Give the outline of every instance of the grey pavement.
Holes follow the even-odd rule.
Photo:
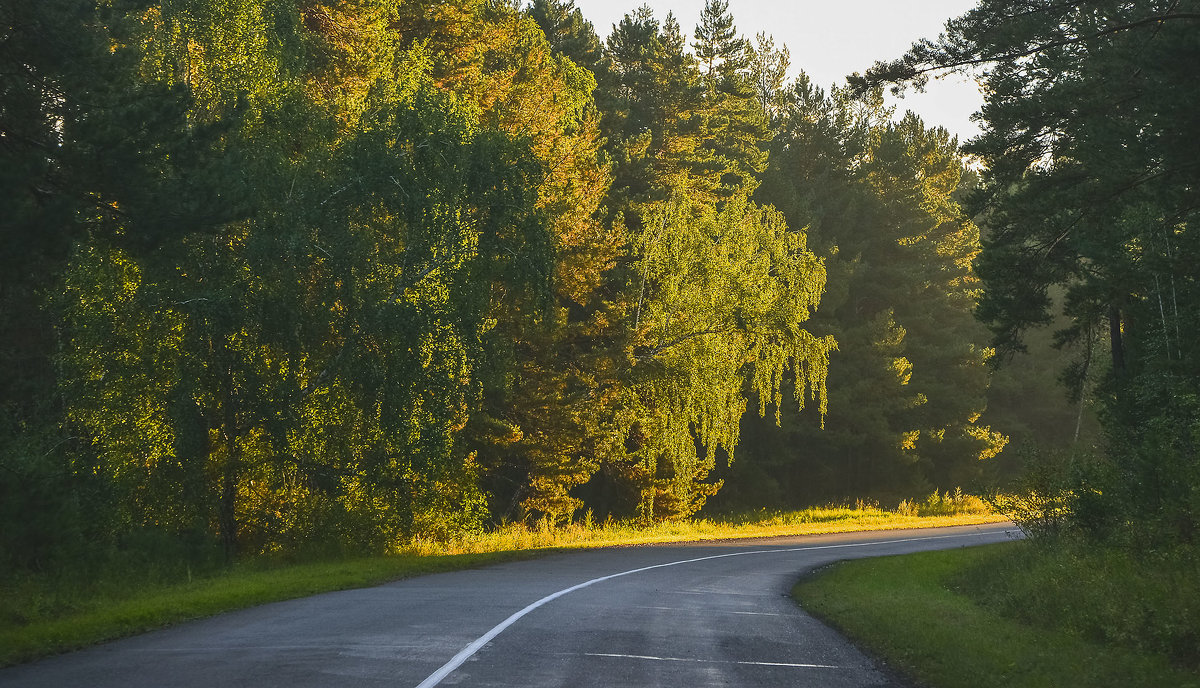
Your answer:
[[[887,672],[832,630],[805,613],[788,597],[791,586],[806,572],[833,561],[998,542],[1019,536],[1011,524],[598,549],[404,580],[376,587],[329,593],[226,614],[0,671],[0,686],[130,688],[145,686],[263,687],[418,686],[599,688],[604,687],[808,686],[830,688],[897,685]],[[587,586],[546,599],[589,581]]]

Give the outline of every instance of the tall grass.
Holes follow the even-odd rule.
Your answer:
[[[1170,570],[1147,576],[1147,569],[1114,558],[1111,551],[1044,559],[1045,553],[1028,541],[844,562],[800,583],[793,593],[801,603],[921,685],[942,688],[1196,688],[1200,683],[1194,660],[1197,619],[1197,569],[1172,563]],[[1170,600],[1175,593],[1189,597]]]
[[[985,565],[966,570],[954,583],[978,603],[1001,616],[1048,631],[1073,635],[1097,644],[1165,657],[1178,666],[1200,673],[1200,552],[1186,547],[1157,552],[1138,552],[1124,548],[1104,547],[1069,538],[1056,538],[1052,544],[1044,541],[1025,542]]]
[[[933,527],[1004,521],[1005,517],[995,514],[981,498],[957,492],[934,493],[922,500],[902,501],[896,509],[886,509],[875,503],[859,501],[852,505],[833,505],[793,511],[759,510],[739,514],[646,525],[630,520],[607,520],[596,525],[589,512],[581,520],[559,526],[547,519],[530,524],[522,522],[502,525],[491,531],[442,542],[415,540],[396,552],[431,555],[553,548],[594,547],[755,537],[765,537],[917,527]]]
[[[987,513],[993,510],[979,497],[963,493],[961,488],[957,488],[952,492],[939,493],[935,491],[923,500],[904,500],[899,503],[896,512],[902,515],[926,517],[945,516],[951,516],[961,514]]]

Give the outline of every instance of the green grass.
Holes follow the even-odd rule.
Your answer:
[[[807,609],[834,625],[856,642],[920,684],[940,688],[1028,687],[1153,688],[1200,686],[1200,674],[1171,661],[1169,653],[1139,648],[1091,633],[1077,621],[1088,616],[1089,610],[1110,594],[1138,598],[1141,586],[1125,579],[1134,589],[1106,590],[1066,604],[1049,619],[1041,618],[1041,610],[1056,606],[1043,599],[1022,597],[1045,571],[1036,570],[1024,575],[1032,547],[1027,543],[1008,544],[844,562],[799,583],[792,594]],[[1065,589],[1089,585],[1080,569],[1059,561],[1061,580],[1050,585]],[[1015,606],[1021,614],[1009,614]]]
[[[1097,643],[1166,657],[1175,664],[1200,673],[1200,553],[1184,546],[1162,551],[1097,546],[1066,536],[1037,546],[1023,546],[987,566],[968,570],[957,584],[986,607],[1006,617],[1052,631],[1073,634]]]
[[[790,512],[757,512],[741,516],[640,526],[627,522],[592,523],[590,518],[567,526],[511,524],[487,533],[448,542],[413,541],[391,555],[306,563],[252,560],[195,577],[181,565],[170,571],[144,571],[133,565],[88,578],[69,575],[9,578],[0,582],[0,666],[13,664],[221,612],[334,590],[366,586],[417,575],[472,567],[566,549],[658,543],[958,525],[1000,521],[1004,518],[991,514],[974,498],[961,496],[955,509],[946,509],[946,498],[905,505],[895,511],[869,506],[816,508]]]
[[[215,576],[171,584],[152,584],[133,590],[114,581],[98,581],[76,594],[46,586],[35,580],[16,581],[7,585],[4,622],[0,629],[0,666],[10,665],[187,620],[243,608],[335,590],[368,586],[406,577],[480,566],[535,555],[532,551],[519,551],[432,556],[403,555],[265,567],[252,565],[232,567]]]

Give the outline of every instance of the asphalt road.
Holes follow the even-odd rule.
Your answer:
[[[300,688],[304,686],[473,687],[601,687],[810,686],[828,688],[895,685],[879,667],[834,632],[799,609],[787,594],[801,574],[832,561],[997,542],[1017,536],[1012,526],[1000,525],[617,548],[564,554],[465,571],[414,578],[372,588],[330,593],[235,612],[0,671],[0,686],[45,687],[227,686]]]

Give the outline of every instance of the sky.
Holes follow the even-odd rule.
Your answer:
[[[752,40],[759,31],[772,35],[777,46],[787,44],[791,57],[791,76],[802,70],[823,87],[842,82],[847,74],[864,71],[877,61],[900,57],[915,40],[923,37],[936,38],[947,19],[960,15],[975,6],[974,0],[770,0],[728,0],[739,33]],[[957,76],[930,82],[925,94],[910,92],[900,101],[889,96],[889,103],[897,106],[898,113],[911,109],[921,116],[928,126],[942,126],[964,141],[980,131],[969,118],[983,102],[975,83]],[[612,26],[644,0],[575,0],[587,20],[591,21],[602,39],[610,33]],[[691,40],[705,0],[646,0],[660,20],[671,10]]]

